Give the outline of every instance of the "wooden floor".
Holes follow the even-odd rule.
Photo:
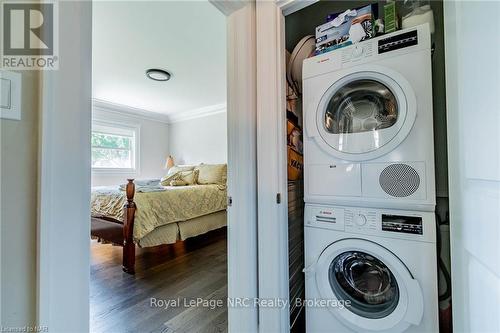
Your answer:
[[[227,309],[225,305],[227,296],[227,253],[226,228],[199,237],[172,245],[166,245],[159,248],[137,249],[136,272],[134,277],[121,271],[121,247],[98,243],[93,240],[91,244],[90,323],[90,328],[92,333],[137,332],[227,332]],[[183,304],[166,309],[151,306],[152,298],[159,300],[195,300],[199,297],[208,300],[222,300],[224,306],[213,309],[206,307],[187,307]]]

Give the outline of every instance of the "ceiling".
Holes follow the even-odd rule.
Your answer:
[[[94,99],[168,115],[174,115],[198,109],[205,109],[226,103],[226,17],[207,1],[133,1],[114,1],[106,2],[96,1],[93,5],[93,95]],[[162,68],[172,73],[171,81],[159,82],[148,79],[145,75],[145,71],[150,68]]]

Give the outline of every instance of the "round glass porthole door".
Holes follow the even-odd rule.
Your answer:
[[[394,311],[399,301],[399,288],[396,280],[393,274],[385,264],[370,254],[359,251],[349,251],[340,254],[334,258],[329,267],[329,277],[330,285],[338,300],[349,301],[349,310],[358,315],[366,318],[377,319],[385,317]]]
[[[377,72],[362,71],[344,76],[327,89],[319,103],[316,118],[317,128],[321,138],[339,157],[349,160],[360,160],[378,157],[395,148],[409,133],[413,125],[416,114],[416,102],[412,89],[405,79],[396,73],[390,76]]]
[[[350,134],[381,130],[393,126],[397,121],[399,114],[399,108],[397,99],[390,89],[382,83],[372,79],[359,79],[350,82],[338,89],[331,98],[326,108],[324,115],[324,126],[327,132],[334,134]]]
[[[422,319],[424,307],[423,302],[423,293],[418,281],[414,279],[407,267],[396,255],[384,247],[371,241],[357,238],[348,238],[334,242],[324,249],[317,261],[314,268],[315,280],[319,296],[322,300],[332,300],[344,306],[328,306],[330,313],[353,330],[359,332],[376,332],[380,331],[403,332],[410,324],[418,325]]]

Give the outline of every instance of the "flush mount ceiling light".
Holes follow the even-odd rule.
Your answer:
[[[168,72],[164,70],[160,69],[148,69],[146,72],[146,76],[150,79],[157,81],[167,81],[171,78],[171,74]]]

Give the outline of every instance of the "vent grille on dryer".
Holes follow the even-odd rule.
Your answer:
[[[406,197],[411,195],[416,192],[420,184],[420,177],[417,171],[412,167],[406,164],[392,164],[383,169],[379,177],[379,182],[382,189],[388,194],[394,197]]]

